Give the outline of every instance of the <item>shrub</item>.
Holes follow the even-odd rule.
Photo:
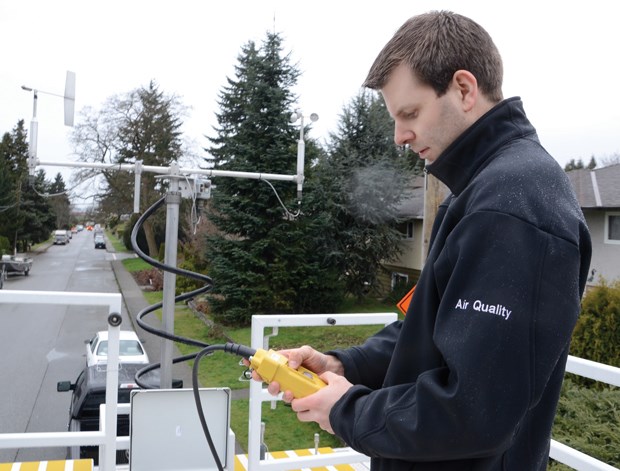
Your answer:
[[[573,333],[571,344],[571,354],[579,357],[614,366],[620,367],[620,279],[612,283],[601,280],[601,284],[589,290],[582,300],[582,310]]]
[[[620,425],[620,388],[573,375],[568,374],[564,382],[553,429],[553,436],[560,442],[614,466],[620,466]],[[582,310],[573,333],[570,353],[575,356],[610,365],[620,366],[620,281],[611,283],[601,280],[601,284],[589,290],[582,300]],[[553,461],[548,469],[563,470],[570,468]]]
[[[150,289],[154,291],[161,291],[163,288],[163,273],[159,269],[155,268],[152,268],[144,270],[136,271],[133,275],[138,285],[146,287],[146,286],[150,286]]]
[[[11,246],[8,238],[4,236],[0,236],[0,255],[8,254],[12,254]]]
[[[125,228],[122,235],[122,239],[125,246],[128,250],[133,250],[131,242],[131,234],[136,223],[140,216],[137,214],[132,214],[130,220],[126,222]],[[137,240],[138,245],[141,250],[147,254],[149,253],[147,244],[143,229],[138,231]]]
[[[555,419],[553,430],[553,438],[564,444],[596,458],[613,466],[620,466],[620,412],[620,389],[610,386],[600,390],[578,386],[574,380],[574,376],[570,375],[565,379]],[[549,469],[571,469],[569,468],[551,467]]]

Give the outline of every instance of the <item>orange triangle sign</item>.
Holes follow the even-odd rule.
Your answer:
[[[397,303],[397,308],[404,314],[402,315],[406,315],[410,302],[415,290],[415,284],[412,289]]]

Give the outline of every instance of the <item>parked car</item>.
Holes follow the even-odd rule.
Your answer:
[[[95,249],[101,248],[105,249],[106,247],[106,243],[103,234],[96,234],[94,238]]]
[[[69,409],[68,431],[99,431],[100,405],[105,403],[106,379],[106,369],[105,365],[86,366],[74,383],[70,381],[58,381],[57,386],[57,392],[73,391]],[[130,403],[130,392],[138,387],[135,380],[135,374],[146,365],[142,364],[123,363],[119,365],[118,390],[118,403]],[[74,446],[68,448],[67,458],[72,459],[85,459],[92,458],[96,466],[98,462],[98,446]],[[118,415],[117,424],[117,436],[129,436],[129,415]],[[160,379],[159,370],[154,370],[144,375],[143,380],[149,387],[158,388]],[[116,457],[117,464],[124,464],[128,462],[126,450],[118,450]],[[173,388],[183,388],[183,381],[176,378],[173,382]]]
[[[142,343],[134,331],[121,330],[120,332],[119,351],[119,362],[124,363],[149,364],[149,359]],[[86,345],[86,365],[90,366],[107,362],[108,350],[108,331],[100,331],[95,334],[93,338],[85,341]]]
[[[54,233],[54,244],[63,245],[69,243],[70,239],[68,231],[64,230],[56,230]]]

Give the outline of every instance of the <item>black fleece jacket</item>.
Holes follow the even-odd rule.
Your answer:
[[[562,383],[571,334],[577,318],[591,255],[590,235],[566,174],[540,144],[518,97],[500,102],[450,145],[427,170],[447,185],[452,194],[442,203],[434,225],[429,254],[404,321],[388,326],[360,346],[331,352],[343,362],[346,378],[355,385],[334,405],[329,417],[335,433],[354,449],[371,457],[372,470],[509,470],[522,471],[543,470],[547,467],[551,430]]]

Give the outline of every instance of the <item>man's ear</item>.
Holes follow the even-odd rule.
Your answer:
[[[472,73],[466,70],[458,70],[453,74],[452,85],[456,92],[465,112],[471,111],[474,107],[478,99],[479,91],[476,78]]]

